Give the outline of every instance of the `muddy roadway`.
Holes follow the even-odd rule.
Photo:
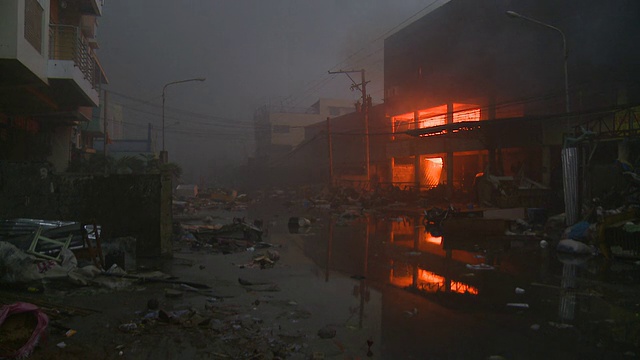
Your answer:
[[[196,249],[176,241],[173,259],[138,261],[140,268],[163,271],[182,281],[205,284],[212,289],[193,289],[177,284],[125,281],[119,291],[49,284],[43,294],[23,296],[22,300],[46,301],[60,315],[53,317],[48,336],[30,358],[37,359],[387,359],[627,359],[639,357],[640,325],[639,266],[632,261],[617,260],[607,263],[600,257],[586,259],[558,256],[551,245],[542,249],[539,239],[519,237],[498,241],[487,241],[472,234],[456,239],[443,239],[427,232],[419,219],[397,213],[339,219],[325,211],[282,206],[280,199],[264,199],[243,212],[211,212],[218,223],[230,223],[234,217],[263,220],[267,233],[264,238],[280,256],[273,266],[262,269],[251,260],[268,249],[257,249],[222,255],[205,248]],[[314,221],[309,228],[289,229],[288,218],[301,215]],[[63,335],[68,328],[78,332],[70,338]],[[165,314],[158,316],[153,310],[157,307]],[[125,329],[128,323],[135,323],[135,329]]]

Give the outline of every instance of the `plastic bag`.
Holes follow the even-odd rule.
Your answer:
[[[25,253],[13,245],[7,242],[0,242],[0,283],[13,283],[26,282],[43,279],[42,273],[35,264],[35,258]]]
[[[11,353],[0,353],[0,358],[13,358],[22,359],[28,357],[33,351],[46,330],[48,325],[49,320],[46,314],[40,310],[37,306],[29,303],[19,302],[12,304],[3,306],[0,310],[0,329],[9,316],[22,313],[32,312],[37,321],[37,323],[28,341],[18,349],[17,349]]]

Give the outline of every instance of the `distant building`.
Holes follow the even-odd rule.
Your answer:
[[[184,184],[176,186],[175,195],[179,198],[193,198],[198,196],[198,186],[193,184]]]
[[[115,138],[108,137],[109,140],[107,144],[107,154],[116,159],[121,158],[126,156],[135,157],[143,156],[149,158],[157,158],[155,142],[152,136],[152,127],[150,123],[148,127],[146,139],[137,139]],[[93,147],[97,153],[104,153],[104,138],[93,138]]]
[[[305,126],[324,120],[328,117],[335,117],[355,111],[355,106],[353,101],[348,100],[324,99],[319,100],[309,108],[291,108],[266,105],[257,109],[254,115],[254,127],[256,146],[255,160],[263,162],[281,161],[285,155],[302,143],[305,137]]]

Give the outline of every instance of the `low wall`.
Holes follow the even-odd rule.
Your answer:
[[[76,221],[86,223],[95,222],[102,225],[104,238],[132,236],[137,239],[137,256],[171,255],[171,180],[169,175],[163,174],[92,175],[80,174],[57,174],[52,172],[51,166],[45,163],[20,163],[0,162],[0,219],[27,218]]]

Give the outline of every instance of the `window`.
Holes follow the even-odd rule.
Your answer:
[[[288,125],[273,125],[273,133],[289,133],[290,131],[290,126]]]
[[[39,53],[42,53],[43,25],[43,9],[37,0],[26,0],[25,5],[25,11],[24,18],[25,16],[24,37]]]

